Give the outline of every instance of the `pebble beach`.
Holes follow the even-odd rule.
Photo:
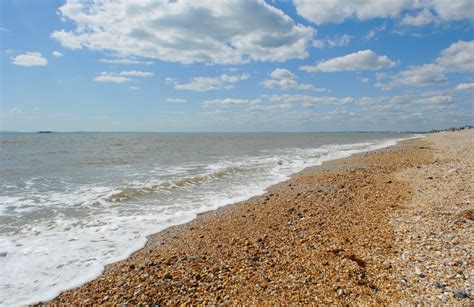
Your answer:
[[[146,246],[123,261],[110,265],[100,277],[78,288],[64,292],[48,304],[200,304],[260,304],[269,303],[376,304],[400,303],[473,304],[474,267],[472,253],[474,249],[473,237],[474,203],[473,174],[474,130],[428,134],[419,139],[404,141],[392,147],[325,163],[321,166],[306,169],[286,181],[270,187],[265,194],[200,215],[191,222],[169,228],[150,237]]]

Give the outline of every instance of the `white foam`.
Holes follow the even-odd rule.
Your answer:
[[[14,210],[19,214],[30,211],[32,215],[45,210],[45,203],[49,203],[48,210],[55,210],[54,219],[45,219],[34,222],[7,236],[0,236],[0,253],[7,252],[6,257],[0,257],[0,305],[22,305],[35,303],[54,298],[62,291],[79,286],[101,274],[106,265],[123,259],[144,246],[147,236],[171,226],[187,222],[195,218],[197,214],[214,209],[264,193],[267,187],[287,179],[291,175],[309,166],[315,166],[329,160],[347,157],[355,153],[383,148],[397,143],[400,139],[394,139],[352,144],[329,145],[313,149],[282,149],[275,153],[266,152],[262,157],[243,157],[220,161],[200,168],[205,171],[195,174],[200,165],[179,166],[165,171],[156,169],[158,173],[175,178],[186,175],[209,176],[209,180],[203,185],[190,184],[179,187],[180,191],[168,192],[162,196],[175,195],[174,202],[162,204],[153,198],[143,199],[138,203],[130,202],[119,204],[107,200],[114,194],[122,190],[115,187],[92,185],[84,185],[74,191],[68,188],[66,192],[43,192],[38,195],[32,190],[30,197],[1,196],[0,201],[4,204],[16,204]],[[133,178],[128,184],[134,188],[154,187],[164,182],[159,178],[154,181],[147,178],[144,182]],[[211,175],[224,170],[236,170],[223,177]],[[76,210],[74,215],[66,214],[68,210]],[[3,206],[2,214],[6,212],[8,206]],[[163,193],[151,189],[149,193]],[[29,187],[34,186],[35,182],[29,182]]]

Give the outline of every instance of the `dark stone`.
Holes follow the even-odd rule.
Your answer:
[[[445,288],[446,286],[442,284],[439,282],[435,282],[434,285],[436,288],[441,289]]]
[[[401,282],[404,286],[408,286],[408,282],[404,277],[403,279],[402,277]]]
[[[466,292],[462,290],[458,289],[456,290],[454,290],[454,296],[457,298],[468,298],[468,296]]]

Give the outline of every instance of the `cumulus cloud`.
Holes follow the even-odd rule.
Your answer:
[[[432,64],[427,64],[420,66],[411,66],[404,70],[392,75],[378,75],[378,79],[382,80],[386,79],[388,81],[377,82],[374,86],[384,89],[389,89],[403,85],[410,86],[442,85],[447,83],[448,80],[444,73],[444,69],[438,65]]]
[[[175,83],[174,88],[179,90],[200,91],[200,92],[219,89],[230,89],[235,87],[235,83],[249,78],[249,74],[233,75],[222,74],[218,77],[213,78],[211,77],[194,77],[190,83],[182,84],[177,83],[171,78],[173,80],[167,80],[168,83]]]
[[[266,88],[275,88],[284,90],[288,90],[292,89],[297,90],[309,90],[322,92],[323,91],[330,91],[327,89],[321,88],[317,88],[311,84],[303,83],[299,83],[296,79],[296,75],[286,69],[278,68],[270,73],[271,79],[265,80],[260,84]]]
[[[122,71],[117,73],[111,72],[102,72],[98,75],[94,77],[94,80],[98,82],[104,82],[121,83],[128,82],[133,80],[133,77],[149,77],[154,75],[154,73],[145,71]]]
[[[48,64],[48,60],[42,56],[42,54],[38,52],[26,52],[26,53],[18,55],[12,58],[12,63],[16,65],[28,67],[37,66],[45,66]]]
[[[182,98],[168,98],[167,97],[166,102],[172,103],[179,104],[187,102],[187,100]]]
[[[433,10],[441,20],[445,21],[467,19],[474,19],[474,2],[471,0],[453,0],[449,1],[443,0],[426,0],[422,1],[416,0],[401,0],[397,1],[389,0],[360,0],[356,1],[338,0],[322,0],[318,1],[306,0],[294,0],[295,7],[299,15],[317,24],[330,23],[340,23],[347,19],[367,20],[374,18],[397,18],[405,11],[425,9]],[[426,17],[420,17],[420,20],[409,19],[413,24],[426,22],[421,19]]]
[[[344,35],[338,36],[331,38],[316,40],[313,41],[313,46],[317,48],[334,47],[336,47],[347,46],[350,42],[353,37],[349,35],[345,34]]]
[[[311,27],[295,23],[287,14],[263,1],[215,1],[211,0],[195,1],[133,1],[129,0],[113,1],[87,1],[81,2],[69,0],[59,8],[59,13],[64,19],[73,21],[76,27],[73,31],[57,30],[50,35],[63,46],[71,49],[86,48],[93,50],[107,50],[122,56],[136,56],[174,62],[189,63],[197,62],[227,64],[245,63],[251,61],[280,61],[305,58],[308,54],[306,49],[312,41],[315,30]]]
[[[436,63],[445,69],[445,71],[452,72],[474,72],[474,41],[459,41],[454,43],[447,48],[441,51],[440,56],[436,59]]]
[[[303,66],[299,69],[309,72],[326,72],[349,71],[358,71],[369,70],[373,71],[396,66],[397,62],[393,61],[385,55],[379,56],[371,50],[363,50],[358,52],[335,58],[319,62],[314,66]]]
[[[460,83],[462,84],[458,84],[455,89],[458,90],[474,90],[474,83]]]
[[[257,105],[261,102],[260,99],[243,99],[227,98],[223,98],[225,99],[220,99],[208,100],[204,101],[203,105],[204,107],[208,107],[212,105],[223,107],[228,106],[253,106]]]
[[[474,41],[459,41],[452,44],[447,48],[441,51],[440,56],[432,63],[419,66],[411,66],[404,70],[392,75],[379,75],[378,80],[385,80],[374,85],[383,89],[390,89],[401,85],[412,86],[442,85],[447,83],[448,80],[445,73],[456,72],[474,72]]]
[[[61,52],[57,51],[53,51],[52,54],[54,57],[62,57],[63,55]]]

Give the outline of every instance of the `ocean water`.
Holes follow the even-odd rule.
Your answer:
[[[50,134],[0,134],[0,305],[19,305],[33,303],[53,298],[63,290],[78,286],[98,276],[107,264],[123,259],[146,244],[146,236],[171,226],[192,220],[196,215],[264,192],[266,188],[309,166],[318,165],[325,161],[345,157],[355,153],[377,149],[396,144],[397,141],[414,137],[408,134],[384,133],[211,133],[207,134],[165,133],[54,133]]]

